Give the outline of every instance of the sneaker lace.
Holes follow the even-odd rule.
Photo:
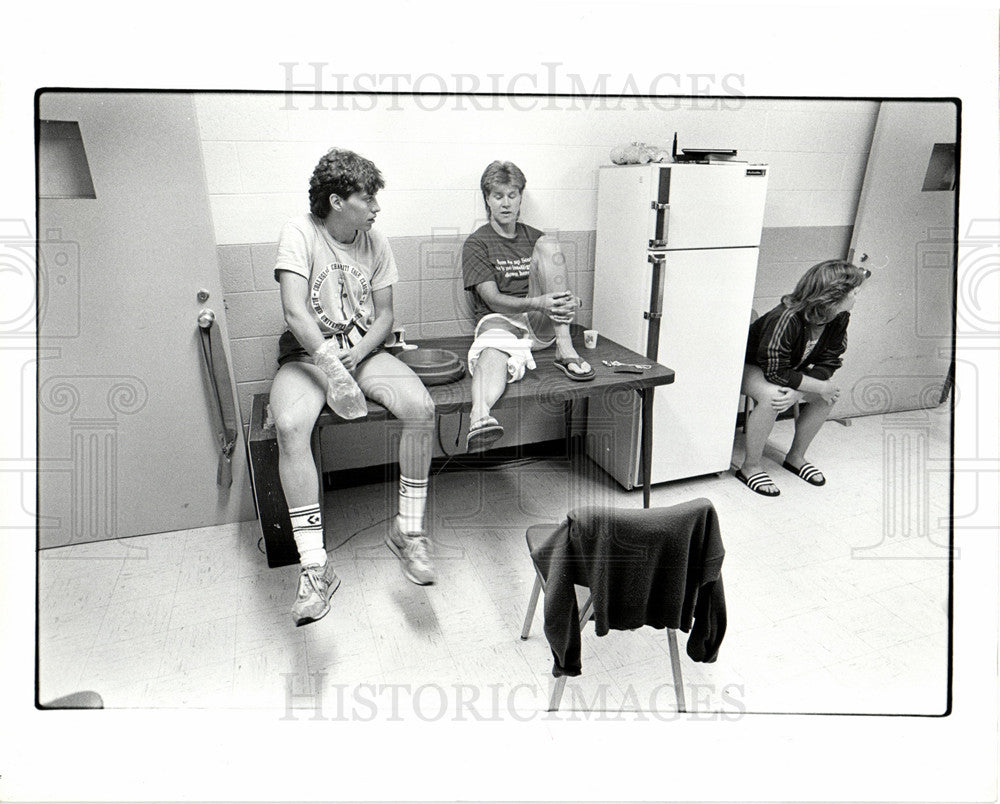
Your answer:
[[[321,579],[322,568],[317,566],[304,567],[300,574],[299,580],[298,597],[300,598],[308,596],[311,591],[319,594]]]
[[[425,536],[412,536],[407,538],[408,546],[408,553],[409,557],[413,563],[418,564],[425,568],[429,568],[431,564],[429,553],[429,539]]]

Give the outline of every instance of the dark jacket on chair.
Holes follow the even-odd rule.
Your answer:
[[[610,629],[627,630],[649,625],[655,628],[673,628],[688,633],[687,656],[698,662],[715,662],[726,628],[725,600],[721,574],[724,551],[716,512],[711,502],[704,498],[665,508],[620,510],[591,507],[575,508],[555,532],[532,552],[532,559],[545,579],[544,609],[545,633],[554,657],[553,676],[581,674],[579,614],[573,582],[588,585],[593,595],[597,636],[606,635]]]

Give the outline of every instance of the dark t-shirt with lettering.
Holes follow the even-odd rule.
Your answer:
[[[544,232],[519,222],[515,226],[515,238],[507,238],[499,235],[489,222],[471,234],[464,243],[462,251],[462,266],[464,287],[471,292],[474,315],[478,320],[492,311],[477,293],[476,286],[485,281],[494,280],[501,293],[521,298],[527,297],[531,257],[537,241]]]

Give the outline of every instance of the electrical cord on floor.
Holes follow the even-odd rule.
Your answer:
[[[368,524],[352,533],[344,538],[337,544],[329,549],[328,552],[336,550],[348,543],[353,538],[367,530],[389,521],[393,515],[389,515],[377,521]],[[257,548],[261,554],[266,555],[266,551],[263,545],[263,536],[258,538]]]
[[[390,515],[371,523],[357,530],[343,539],[337,544],[330,548],[328,552],[334,551],[344,546],[355,537],[367,530],[387,522],[395,515]]]
[[[463,469],[472,469],[491,472],[535,464],[542,460],[545,456],[537,456],[508,459],[497,459],[494,464],[472,463],[455,460],[457,456],[465,453],[449,452],[443,443],[441,426],[443,414],[438,413],[437,418],[437,434],[438,446],[446,459],[434,474],[435,478],[439,475],[454,461],[454,466]],[[369,524],[349,535],[330,550],[336,550],[364,531],[388,521],[392,514],[380,520]],[[454,446],[459,449],[464,413],[459,410],[458,426],[456,432]],[[266,550],[263,545],[263,536],[258,538],[257,547],[260,553],[266,555]]]

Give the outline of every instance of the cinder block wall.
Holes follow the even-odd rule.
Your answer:
[[[267,390],[276,371],[277,341],[284,329],[278,287],[273,274],[277,243],[219,244],[218,254],[230,330],[231,357],[245,423],[249,414],[249,402],[253,395]],[[405,340],[419,344],[421,338],[473,333],[474,321],[460,277],[460,254],[465,235],[439,233],[431,237],[390,237],[389,241],[398,264],[400,280],[394,289],[395,325],[405,327]],[[594,231],[556,233],[566,258],[572,282],[584,304],[578,318],[579,323],[589,325],[592,313]]]
[[[578,294],[585,300],[579,321],[589,324],[592,308],[597,172],[615,145],[636,140],[668,147],[676,131],[681,147],[736,147],[740,158],[771,165],[754,306],[762,313],[790,290],[805,268],[822,259],[846,256],[879,104],[873,101],[661,99],[658,106],[647,100],[541,99],[532,107],[522,99],[515,108],[499,97],[480,110],[466,99],[451,98],[434,112],[406,97],[326,97],[318,110],[313,96],[196,94],[195,102],[229,321],[232,354],[244,419],[249,415],[249,396],[268,388],[274,373],[277,335],[284,329],[273,269],[276,237],[286,218],[306,212],[308,179],[319,156],[332,146],[349,147],[376,161],[386,178],[377,226],[388,236],[401,271],[394,298],[397,324],[406,327],[407,340],[472,331],[460,282],[459,253],[463,239],[486,219],[477,183],[484,167],[493,159],[509,159],[520,165],[528,179],[521,219],[561,237]]]

